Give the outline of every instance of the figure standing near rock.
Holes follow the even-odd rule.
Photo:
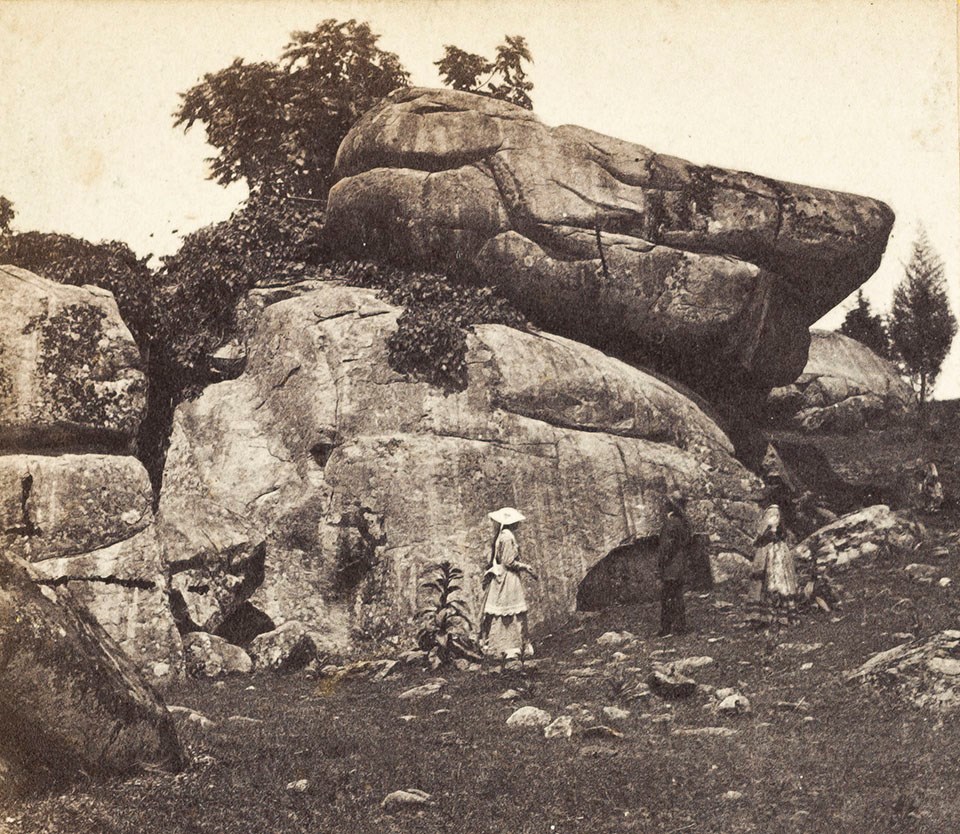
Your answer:
[[[924,468],[923,475],[919,485],[919,489],[924,511],[932,513],[939,512],[942,508],[944,501],[944,494],[938,471],[935,463],[929,461]]]
[[[661,618],[660,629],[656,636],[679,635],[687,632],[684,596],[688,554],[693,540],[692,529],[685,511],[686,499],[680,492],[674,491],[667,498],[666,514],[659,537],[657,570],[661,585]]]
[[[797,622],[797,611],[798,583],[793,552],[789,542],[784,516],[789,498],[781,482],[773,482],[767,492],[755,542],[756,550],[751,576],[751,584],[748,600],[748,619],[755,627],[788,625]]]
[[[493,543],[490,563],[483,580],[485,591],[482,609],[481,644],[484,654],[506,660],[513,660],[533,655],[533,648],[528,636],[527,617],[528,608],[520,575],[525,572],[537,579],[537,575],[530,566],[520,560],[520,551],[516,536],[517,527],[525,518],[519,511],[509,506],[488,514],[497,527],[497,533]]]

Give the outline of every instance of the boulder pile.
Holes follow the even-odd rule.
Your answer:
[[[32,564],[36,578],[51,587],[68,590],[136,662],[151,683],[163,685],[179,676],[182,666],[180,638],[167,602],[165,571],[153,521],[152,492],[145,468],[131,453],[145,408],[146,383],[137,347],[121,319],[112,294],[99,288],[62,285],[13,266],[0,266],[0,296],[4,301],[4,326],[0,331],[0,549]]]

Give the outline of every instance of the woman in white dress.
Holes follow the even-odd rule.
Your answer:
[[[488,514],[497,526],[497,533],[492,548],[491,559],[483,580],[485,591],[482,609],[481,646],[486,655],[507,660],[531,656],[534,652],[527,633],[527,603],[521,579],[522,573],[526,572],[536,579],[536,575],[530,566],[520,560],[520,548],[516,536],[518,525],[526,518],[518,511],[509,506]]]
[[[782,509],[772,493],[768,498],[759,523],[755,541],[756,551],[751,574],[751,584],[748,600],[748,620],[756,626],[785,625],[796,623],[798,619],[796,606],[799,589],[793,552],[784,523]]]

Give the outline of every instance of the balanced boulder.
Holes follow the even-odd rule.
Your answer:
[[[575,126],[547,127],[529,111],[501,101],[464,92],[413,88],[397,90],[361,118],[341,144],[328,203],[327,232],[338,249],[460,274],[496,286],[539,326],[660,370],[717,399],[743,399],[743,389],[761,391],[792,382],[804,369],[811,325],[869,277],[879,265],[894,218],[888,206],[871,199],[782,182],[748,173],[697,165]]]

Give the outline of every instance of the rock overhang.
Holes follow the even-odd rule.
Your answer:
[[[723,395],[736,387],[762,390],[792,381],[804,369],[810,325],[867,279],[879,265],[894,218],[888,206],[876,200],[708,166],[701,166],[575,126],[547,127],[527,110],[470,93],[416,88],[396,91],[362,117],[340,145],[328,208],[328,232],[345,250],[453,272],[496,286],[539,325],[673,375],[702,392]]]

